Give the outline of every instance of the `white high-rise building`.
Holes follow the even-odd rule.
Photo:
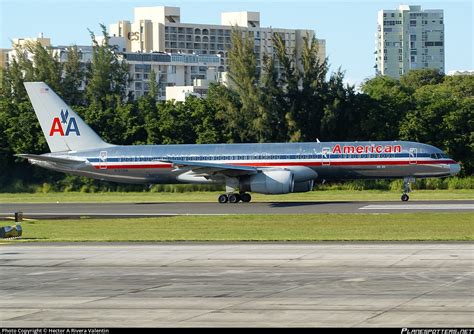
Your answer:
[[[110,36],[126,37],[126,51],[131,52],[156,52],[183,53],[203,55],[211,55],[215,54],[221,56],[221,63],[218,69],[220,73],[227,70],[227,52],[231,45],[231,37],[232,25],[246,30],[254,37],[255,53],[257,57],[257,68],[262,65],[264,54],[271,56],[274,52],[272,37],[274,33],[279,33],[288,49],[295,49],[299,55],[303,44],[303,37],[307,36],[311,39],[315,34],[313,30],[269,28],[260,27],[260,12],[229,12],[221,14],[221,25],[186,23],[181,22],[180,7],[138,7],[134,9],[134,22],[122,21],[110,25]],[[325,41],[318,38],[319,54],[321,59],[325,59]]]
[[[432,68],[444,73],[445,67],[444,24],[443,10],[439,9],[431,10],[422,10],[421,6],[404,5],[400,5],[397,10],[380,10],[378,13],[378,21],[376,37],[376,75],[386,75],[398,79],[401,75],[406,74],[409,70],[414,69]]]

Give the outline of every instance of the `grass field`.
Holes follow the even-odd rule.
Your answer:
[[[127,192],[121,193],[117,192],[97,193],[63,192],[65,193],[0,193],[0,203],[18,203],[67,202],[216,202],[219,192],[195,192],[175,193],[163,192],[159,193],[141,192]],[[325,190],[323,191],[315,191],[304,193],[300,193],[281,195],[272,195],[252,194],[252,201],[257,202],[302,201],[341,201],[345,200],[358,201],[400,201],[401,192],[393,191],[369,190]],[[416,190],[410,194],[410,201],[423,200],[457,200],[474,199],[474,190]]]
[[[23,238],[19,240],[0,242],[3,243],[44,241],[42,242],[115,241],[377,241],[388,240],[411,241],[474,241],[474,213],[407,213],[405,214],[324,214],[267,216],[257,215],[205,216],[188,216],[130,219],[104,219],[46,220],[22,222]]]

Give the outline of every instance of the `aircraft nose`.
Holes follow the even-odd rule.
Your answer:
[[[454,164],[451,164],[450,167],[450,174],[453,175],[454,175],[460,172],[461,166],[460,168],[460,164],[456,164],[458,163]]]

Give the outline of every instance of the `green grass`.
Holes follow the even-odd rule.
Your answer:
[[[240,215],[218,216],[188,216],[130,219],[93,219],[29,221],[22,223],[24,238],[16,241],[3,241],[1,243],[42,241],[46,242],[113,241],[327,241],[371,241],[394,240],[403,241],[412,240],[435,241],[474,241],[474,213],[407,213],[405,214],[321,214],[299,215]]]
[[[163,192],[159,193],[143,192],[113,192],[95,193],[66,192],[62,193],[0,193],[0,203],[18,203],[65,202],[216,202],[219,192],[195,192],[175,193]],[[253,202],[295,201],[400,201],[400,192],[396,191],[370,190],[322,190],[304,193],[300,193],[281,195],[272,195],[252,194]],[[410,200],[457,200],[474,199],[474,190],[416,190],[410,194]]]

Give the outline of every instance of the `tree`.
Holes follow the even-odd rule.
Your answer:
[[[444,76],[439,70],[435,69],[418,69],[416,70],[410,70],[404,75],[400,78],[400,84],[405,87],[414,91],[419,88],[426,85],[433,85],[440,84],[443,80]]]
[[[67,60],[64,64],[63,69],[62,92],[62,96],[66,102],[70,105],[82,105],[85,103],[84,98],[84,92],[80,89],[85,78],[85,72],[82,64],[81,63],[81,51],[79,51],[76,45],[72,45],[74,46],[68,48],[67,56]]]
[[[472,155],[474,147],[474,94],[465,81],[474,83],[474,79],[467,79],[462,76],[456,76],[440,84],[426,85],[419,88],[414,92],[415,107],[407,113],[400,125],[400,135],[402,139],[417,141],[430,144],[445,150],[449,155],[463,164],[463,172],[469,175],[474,171],[474,159]]]
[[[155,98],[150,94],[145,95],[140,97],[136,102],[138,110],[144,119],[144,130],[146,133],[145,144],[161,144],[161,135],[160,130],[159,115],[157,107],[157,102]]]
[[[116,47],[109,44],[110,39],[105,26],[101,24],[103,39],[101,44],[98,43],[93,32],[89,30],[93,45],[93,52],[92,61],[87,72],[87,84],[86,91],[89,102],[98,104],[104,109],[109,106],[113,108],[117,106],[117,101],[119,103],[125,99],[125,95],[128,75],[128,66],[125,62],[120,60],[116,52]]]
[[[231,39],[232,47],[229,51],[229,63],[228,74],[231,90],[234,90],[239,97],[241,103],[239,113],[230,113],[227,117],[234,117],[235,119],[229,123],[235,126],[234,131],[236,132],[239,142],[253,142],[262,137],[258,134],[263,130],[259,127],[259,123],[257,112],[259,104],[260,92],[257,85],[258,80],[257,63],[254,51],[254,42],[252,33],[247,31],[238,29],[234,27],[231,34]]]
[[[290,141],[313,141],[320,137],[321,131],[321,120],[324,114],[325,101],[327,90],[327,83],[325,78],[328,70],[328,59],[319,59],[318,50],[318,43],[315,37],[310,38],[308,35],[303,38],[303,43],[300,59],[296,49],[288,49],[280,34],[276,33],[273,37],[273,42],[276,49],[277,58],[282,70],[279,84],[284,90],[285,109],[287,110],[286,117]]]
[[[308,35],[303,38],[303,46],[301,58],[301,68],[299,75],[301,86],[301,97],[302,104],[301,108],[295,117],[298,125],[301,130],[301,141],[314,141],[321,136],[321,121],[323,117],[326,103],[326,99],[328,91],[328,86],[326,81],[326,77],[328,70],[327,59],[319,59],[318,51],[319,47],[316,38],[313,36],[310,40]]]
[[[296,67],[296,49],[289,52],[280,34],[276,33],[272,37],[272,39],[276,53],[276,58],[278,62],[276,65],[280,67],[280,74],[278,84],[283,90],[282,98],[283,96],[282,106],[285,111],[285,119],[287,126],[288,132],[287,136],[290,141],[301,141],[301,132],[297,118],[297,114],[300,107],[301,100],[299,98],[299,78],[298,71]]]
[[[23,84],[24,81],[35,81],[33,63],[28,57],[27,53],[19,47],[15,47],[15,55],[9,64],[8,68],[3,71],[3,80],[2,84],[3,88],[2,96],[8,99],[10,103],[16,104],[28,100],[25,88]]]
[[[221,84],[211,84],[206,99],[212,102],[216,111],[216,118],[223,124],[222,131],[222,137],[227,139],[226,141],[230,143],[238,142],[242,142],[246,135],[249,125],[245,123],[245,119],[240,115],[241,101],[237,93],[234,91]]]
[[[54,56],[51,49],[47,47],[42,46],[40,42],[36,42],[32,43],[26,43],[26,50],[30,52],[33,56],[33,76],[35,81],[42,81],[48,84],[51,88],[57,92],[62,95],[62,66],[57,55]]]
[[[158,84],[156,78],[156,73],[153,68],[151,70],[149,78],[150,81],[149,82],[150,88],[148,94],[151,98],[153,98],[155,102],[159,92],[158,89]]]
[[[191,115],[193,130],[194,135],[195,133],[195,142],[199,144],[211,144],[220,143],[224,141],[222,128],[222,124],[219,119],[215,117],[217,110],[212,100],[198,98],[194,96],[190,96],[186,98],[185,107]]]
[[[277,71],[274,58],[266,56],[264,59],[263,71],[261,81],[261,91],[258,112],[259,115],[258,120],[259,123],[257,127],[261,129],[259,140],[263,142],[284,142],[288,140],[288,128],[285,116],[286,112],[283,90],[278,81],[278,71]]]
[[[193,130],[193,121],[191,117],[192,115],[191,111],[187,109],[185,103],[181,102],[167,101],[165,102],[158,102],[158,108],[159,120],[158,124],[161,137],[160,142],[163,144],[186,144],[195,143],[195,136]]]
[[[354,86],[344,85],[344,74],[340,69],[331,75],[327,85],[326,100],[324,108],[324,114],[321,120],[321,137],[327,141],[344,141],[361,140],[360,126],[361,110],[357,104],[358,101]]]
[[[401,85],[399,81],[385,76],[378,76],[363,83],[361,87],[363,93],[367,95],[370,99],[363,99],[365,102],[365,112],[361,120],[361,132],[366,139],[375,140],[395,140],[399,138],[399,124],[404,117],[408,110],[412,109],[413,103],[410,91]]]
[[[282,69],[279,85],[283,88],[286,113],[286,118],[288,126],[289,137],[291,141],[313,141],[320,137],[321,131],[321,120],[324,114],[325,96],[327,89],[327,84],[325,78],[328,70],[327,59],[319,59],[318,51],[319,49],[318,43],[315,37],[310,38],[308,35],[303,38],[303,44],[300,59],[296,49],[288,50],[280,34],[276,33],[273,37],[273,42],[275,46],[278,62]]]

